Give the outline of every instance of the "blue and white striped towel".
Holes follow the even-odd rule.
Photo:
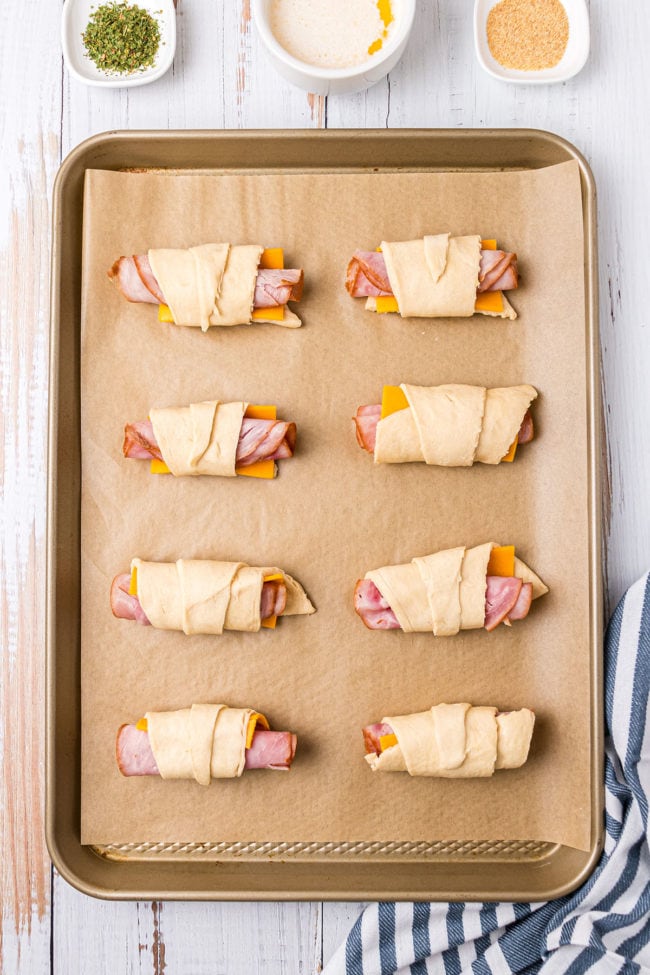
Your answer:
[[[467,971],[479,975],[506,975],[542,971],[547,975],[580,975],[588,971],[603,975],[650,973],[650,835],[648,813],[650,791],[650,572],[629,589],[610,621],[605,640],[606,778],[606,840],[603,854],[591,878],[574,894],[543,904],[381,903],[369,906],[359,918],[345,941],[324,969],[323,975],[456,975]]]

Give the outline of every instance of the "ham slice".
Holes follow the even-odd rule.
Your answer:
[[[238,467],[249,466],[261,460],[285,459],[293,456],[296,440],[296,424],[291,422],[243,417],[236,454],[236,463]],[[150,420],[132,422],[126,425],[123,446],[123,455],[130,459],[155,459],[163,460]]]
[[[284,305],[289,301],[301,301],[304,284],[304,273],[302,269],[275,269],[259,268],[257,276],[253,303],[255,308],[265,308],[278,307]]]
[[[514,606],[508,611],[508,620],[513,621],[523,619],[528,615],[533,597],[533,588],[532,583],[523,583],[520,593]]]
[[[523,584],[521,579],[513,577],[486,576],[485,630],[491,631],[502,622],[522,619],[527,616],[532,600],[532,583]],[[354,608],[367,628],[375,630],[400,629],[400,625],[390,606],[373,582],[367,579],[357,581],[354,592]]]
[[[381,417],[381,404],[372,404],[359,407],[354,418],[357,440],[360,446],[369,453],[374,453],[376,438],[377,425]],[[517,440],[518,444],[525,444],[531,442],[534,437],[534,427],[531,413],[527,409],[521,424]]]
[[[487,576],[486,581],[487,586],[486,591],[485,629],[491,631],[507,619],[510,612],[516,604],[523,585],[522,580],[514,577]]]
[[[151,625],[141,606],[137,596],[129,594],[131,577],[130,573],[123,573],[116,576],[112,581],[110,593],[110,602],[113,615],[117,618],[137,622],[143,625]],[[277,616],[281,616],[286,606],[287,592],[285,583],[281,580],[272,580],[263,582],[260,606],[261,619],[265,620]]]
[[[264,769],[289,770],[295,755],[297,740],[296,735],[289,732],[260,730],[255,730],[251,746],[245,753],[245,769]],[[119,728],[116,739],[116,758],[120,772],[125,776],[145,776],[160,775],[149,741],[148,732],[139,730],[134,724],[124,724]]]
[[[391,734],[394,734],[392,726],[385,722],[380,722],[364,727],[362,730],[366,753],[374,753],[378,755],[381,753],[381,737]]]
[[[352,297],[373,297],[391,295],[392,291],[383,255],[376,251],[365,251],[357,250],[348,265],[346,276],[346,288]]]
[[[346,288],[352,297],[373,297],[393,295],[383,255],[379,252],[357,250],[348,264],[346,275]],[[512,290],[518,288],[518,276],[517,255],[499,250],[480,250],[479,282],[477,293]]]
[[[477,290],[479,294],[490,291],[504,291],[516,289],[518,285],[518,278],[517,255],[499,250],[481,250],[479,273],[479,284]]]
[[[400,625],[390,606],[370,579],[357,580],[354,593],[354,609],[368,628],[376,630],[401,629]]]
[[[381,417],[381,404],[372,404],[359,407],[354,418],[357,440],[360,446],[369,452],[374,453],[376,438],[377,425]]]
[[[112,580],[110,595],[111,609],[114,616],[118,618],[132,620],[142,625],[151,625],[138,600],[137,596],[129,594],[131,579],[131,573],[121,573]]]
[[[108,272],[109,278],[114,281],[121,293],[128,301],[158,304],[166,304],[165,299],[151,268],[147,255],[121,256],[112,266]],[[257,276],[254,295],[254,308],[268,308],[284,306],[289,300],[299,301],[303,295],[304,273],[302,269],[273,269],[259,268]]]

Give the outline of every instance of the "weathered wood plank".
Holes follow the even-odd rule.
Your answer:
[[[326,965],[338,948],[343,943],[358,917],[366,907],[365,903],[344,902],[340,903],[324,902],[323,907],[323,915],[322,964]]]
[[[50,937],[50,868],[43,837],[43,797],[44,597],[48,318],[50,190],[60,156],[61,61],[58,46],[59,7],[32,2],[5,4],[0,33],[0,117],[2,121],[2,166],[0,172],[0,455],[0,641],[0,895],[2,914],[0,933],[0,971],[16,975],[40,975],[49,971]]]
[[[165,970],[165,946],[161,937],[160,922],[161,905],[157,902],[128,902],[118,903],[98,900],[80,893],[68,885],[55,871],[53,889],[53,912],[52,975],[67,975],[84,972],[88,975],[115,975],[119,972],[125,975],[161,975]]]

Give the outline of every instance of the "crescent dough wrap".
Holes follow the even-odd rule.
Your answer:
[[[249,708],[231,708],[222,704],[195,704],[188,708],[174,711],[146,713],[149,740],[161,777],[165,779],[195,779],[200,785],[209,785],[211,778],[226,778],[239,777],[244,770],[247,729],[250,717],[257,712]]]
[[[207,475],[236,476],[236,453],[243,416],[248,406],[246,402],[222,403],[218,401],[206,401],[185,407],[150,409],[150,416],[155,436],[165,462],[175,476]]]
[[[469,317],[474,316],[480,266],[481,239],[479,235],[453,237],[448,233],[402,242],[380,242],[389,280],[402,317]],[[503,312],[487,313],[497,317],[515,319],[517,314],[503,295]],[[371,298],[365,306],[372,310],[376,309],[376,300]]]
[[[495,543],[490,542],[469,549],[460,547],[413,559],[411,563],[383,567],[367,572],[365,578],[370,579],[390,606],[404,632],[432,632],[437,636],[455,635],[461,630],[483,628],[485,619],[485,601],[487,569],[492,549],[499,546]],[[515,574],[525,582],[532,583],[533,600],[548,592],[548,587],[521,559],[515,558]]]
[[[261,625],[260,605],[263,581],[265,576],[281,573],[287,590],[287,600],[283,615],[301,615],[316,612],[301,585],[278,567],[253,567],[244,563],[226,562],[211,560],[179,560],[174,563],[147,562],[135,557],[130,565],[137,570],[137,596],[143,610],[152,625],[160,629],[181,630],[187,634],[220,634],[225,630],[257,632]]]
[[[535,717],[529,709],[500,713],[493,707],[473,707],[468,703],[450,704],[438,704],[427,711],[410,715],[381,718],[393,728],[398,743],[379,754],[367,754],[365,758],[373,771],[406,771],[413,776],[429,776],[453,778],[488,777],[497,769],[518,768],[526,762],[531,741]]]
[[[397,463],[419,461],[438,466],[471,466],[476,462],[497,465],[508,452],[518,434],[524,415],[538,394],[534,387],[526,385],[490,389],[483,387],[454,384],[426,387],[400,384],[410,407],[390,414],[377,423],[374,463]]]
[[[228,243],[210,243],[186,249],[149,249],[148,254],[149,263],[177,325],[196,326],[205,331],[212,326],[231,326],[251,323],[254,294],[259,262],[263,249],[261,245],[232,245]],[[302,321],[286,307],[283,320],[255,319],[289,327],[298,327]]]

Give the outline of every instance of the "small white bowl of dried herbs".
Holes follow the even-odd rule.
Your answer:
[[[174,0],[106,0],[65,0],[62,17],[62,47],[65,64],[71,75],[84,84],[105,87],[131,87],[150,83],[162,77],[172,64],[176,46],[176,30]]]

